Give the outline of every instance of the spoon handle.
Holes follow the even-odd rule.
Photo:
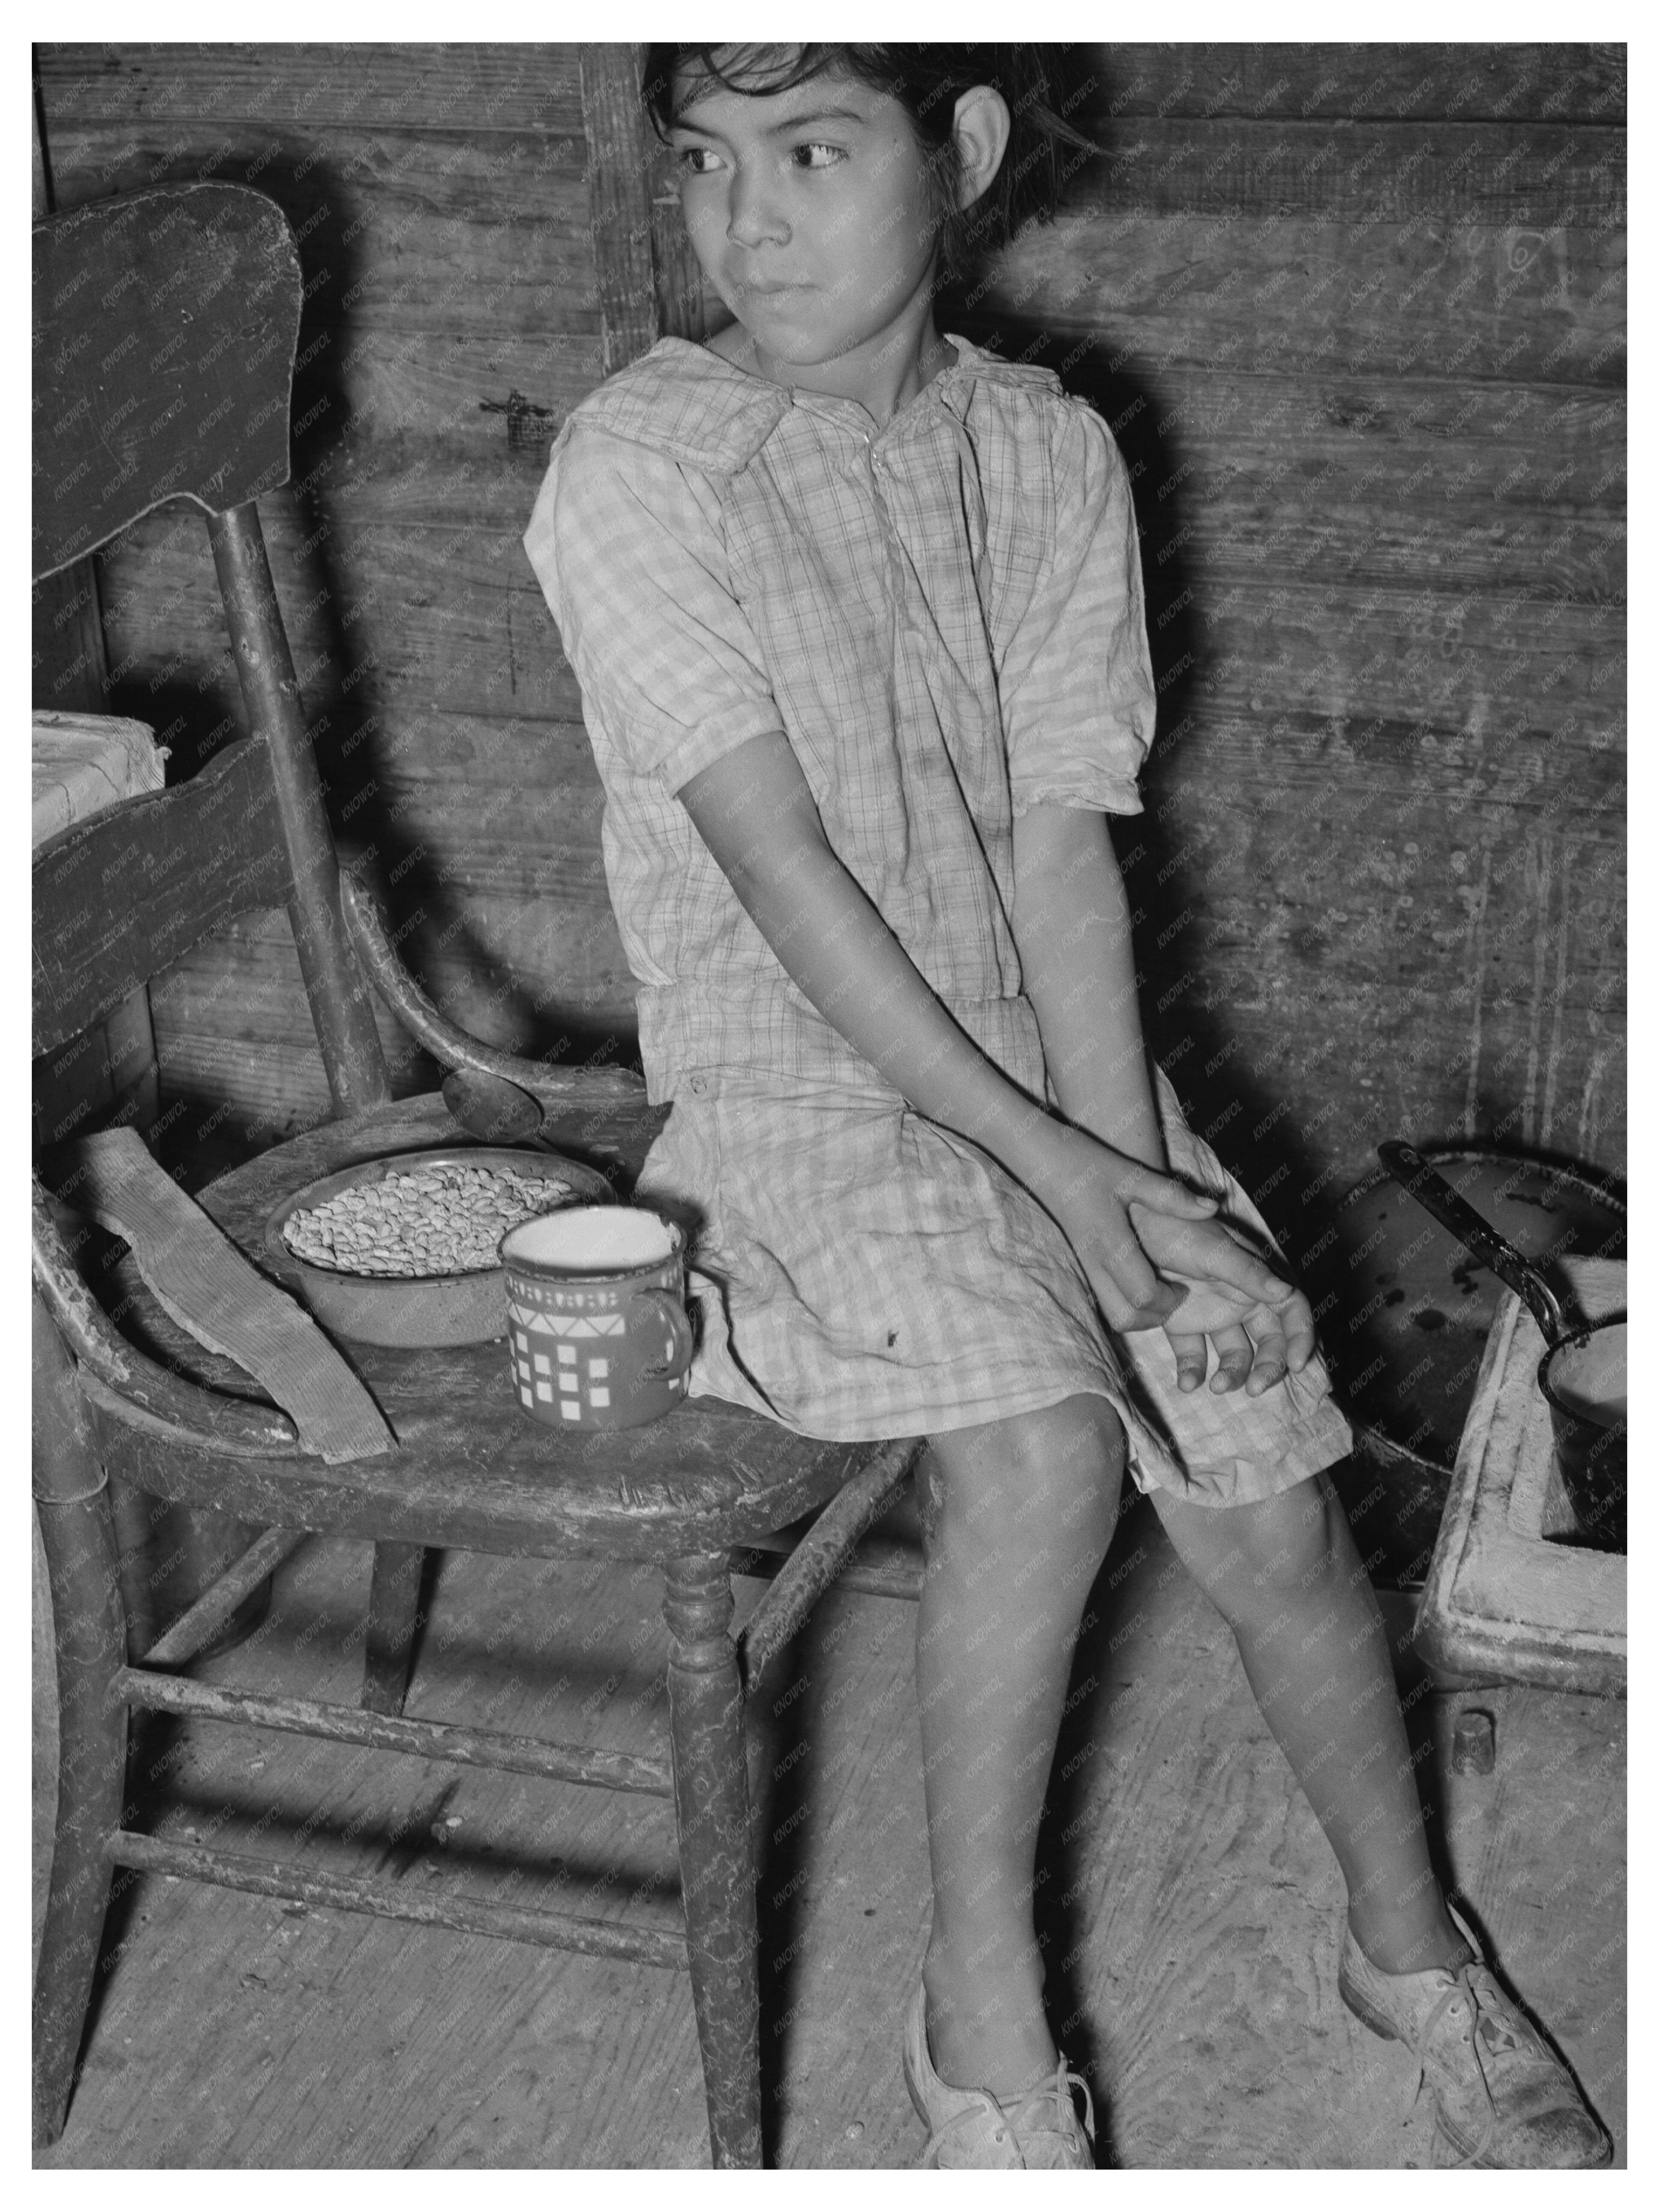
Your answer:
[[[467,1069],[453,1069],[445,1076],[441,1087],[442,1096],[453,1118],[469,1133],[487,1142],[508,1145],[538,1133],[543,1119],[542,1109],[532,1097],[504,1079]]]
[[[1483,1264],[1492,1269],[1504,1284],[1524,1300],[1552,1349],[1569,1333],[1561,1309],[1551,1287],[1519,1252],[1487,1224],[1413,1146],[1401,1140],[1389,1140],[1378,1146],[1377,1152],[1388,1170],[1411,1195]]]

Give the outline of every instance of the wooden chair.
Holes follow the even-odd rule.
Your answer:
[[[34,1486],[51,1578],[59,1690],[60,1777],[54,1860],[35,1994],[34,2122],[38,2141],[63,2130],[115,1865],[192,1878],[253,1893],[659,1964],[690,1966],[716,2166],[761,2163],[754,1872],[744,1753],[744,1695],[896,1489],[914,1444],[855,1447],[809,1440],[720,1401],[694,1401],[652,1428],[576,1442],[526,1421],[504,1387],[499,1345],[414,1353],[350,1346],[351,1361],[387,1419],[394,1448],[335,1465],[301,1447],[294,1422],[258,1400],[198,1386],[119,1334],[82,1278],[38,1176],[33,1206]],[[445,1021],[403,970],[366,879],[342,882],[254,503],[283,481],[301,281],[294,241],[277,208],[251,190],[210,184],[141,192],[35,228],[35,574],[52,573],[169,497],[205,512],[249,731],[181,787],[128,801],[42,846],[34,862],[33,1050],[54,1049],[234,915],[285,903],[292,921],[335,1117],[227,1175],[200,1194],[204,1210],[250,1258],[276,1201],[350,1160],[459,1138],[436,1097],[393,1103],[366,976],[441,1062],[508,1075],[542,1101],[556,1142],[614,1148],[636,1166],[662,1118],[626,1070],[558,1068],[492,1052]],[[685,1936],[459,1895],[415,1900],[393,1884],[320,1880],[291,1866],[131,1832],[121,1825],[129,1711],[221,1719],[674,1801]],[[657,1561],[665,1569],[671,1756],[646,1759],[406,1717],[402,1710],[422,1547]],[[313,1531],[371,1539],[375,1548],[361,1705],[247,1694],[191,1679],[189,1664],[260,1581]],[[158,1498],[226,1510],[265,1532],[156,1644],[130,1664],[107,1487],[112,1470]],[[777,1533],[821,1508],[744,1632],[732,1637],[733,1558],[788,1548]]]

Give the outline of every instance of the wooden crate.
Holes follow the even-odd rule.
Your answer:
[[[1535,1382],[1545,1340],[1520,1298],[1506,1292],[1488,1343],[1417,1619],[1416,1648],[1431,1667],[1462,1678],[1521,1682],[1577,1692],[1624,1697],[1626,1685],[1627,1559],[1553,1541],[1575,1524],[1554,1464],[1549,1411]],[[1584,1318],[1598,1318],[1623,1310],[1626,1269],[1616,1262],[1567,1259],[1561,1261]]]

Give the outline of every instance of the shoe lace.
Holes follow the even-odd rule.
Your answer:
[[[1424,2022],[1420,2047],[1425,2050],[1443,2017],[1450,2018],[1460,2006],[1467,2008],[1467,2027],[1462,2031],[1478,2071],[1487,2108],[1482,2136],[1474,2149],[1455,2160],[1450,2171],[1476,2164],[1484,2156],[1498,2128],[1498,2116],[1485,2050],[1494,2058],[1523,2046],[1506,2022],[1484,2008],[1470,1963],[1455,1970],[1454,1979],[1435,2004]],[[1414,2109],[1426,2081],[1426,2068],[1420,2063],[1419,2081],[1412,2103]]]
[[[1094,2139],[1095,2122],[1091,2095],[1085,2080],[1067,2066],[1063,2052],[1059,2057],[1054,2077],[1030,2093],[1019,2103],[1021,2111],[1039,2100],[1052,2098],[1060,2112],[1069,2112],[1075,2121],[1075,2107],[1072,2094],[1074,2087],[1083,2090],[1085,2109],[1083,2127],[1091,2144]],[[1044,2129],[1040,2120],[1035,2123],[1038,2131],[1060,2132],[1057,2125]]]
[[[994,2121],[993,2142],[1011,2142],[1021,2169],[1024,2165],[1024,2158],[1002,2107],[988,2092],[976,2091],[970,2093],[977,2101],[963,2106],[946,2118],[930,2136],[923,2159],[931,2160],[948,2137],[965,2124],[979,2124],[988,2116]]]
[[[972,2092],[978,2101],[951,2114],[931,2136],[924,2156],[931,2158],[949,2135],[965,2123],[980,2123],[988,2116],[994,2122],[992,2142],[1010,2143],[1020,2169],[1026,2167],[1022,2136],[1044,2132],[1060,2133],[1059,2115],[1048,2125],[1033,2112],[1022,2130],[1015,2127],[1009,2114],[988,2091]],[[1085,2078],[1068,2068],[1061,2054],[1053,2080],[1044,2081],[1015,2102],[1015,2111],[1023,2117],[1050,2098],[1075,2118],[1073,2088],[1082,2089],[1086,2111],[1083,2124],[1087,2139],[1093,2144],[1095,2124],[1091,2094]]]

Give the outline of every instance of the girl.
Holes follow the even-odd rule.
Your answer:
[[[978,237],[994,246],[1056,203],[1061,123],[1032,46],[651,47],[646,99],[678,161],[683,218],[706,278],[736,319],[705,346],[668,337],[590,396],[561,432],[526,543],[574,666],[605,794],[607,881],[633,973],[650,1097],[674,1103],[637,1191],[691,1221],[701,1343],[690,1386],[824,1438],[927,1437],[920,1470],[927,1563],[916,1660],[935,1915],[903,2053],[932,2166],[1090,2166],[1092,2113],[1049,2035],[1030,1909],[1036,1837],[1081,1611],[1112,1533],[1125,1465],[1234,1630],[1250,1681],[1335,1850],[1351,1898],[1340,1984],[1351,2007],[1419,2055],[1455,2153],[1486,2165],[1604,2163],[1611,2148],[1539,2033],[1495,1981],[1432,1876],[1379,1614],[1324,1474],[1352,1443],[1315,1348],[1312,1318],[1246,1194],[1184,1124],[1171,1086],[1143,1052],[1126,902],[1104,817],[1139,811],[1134,778],[1155,724],[1133,514],[1124,468],[1104,425],[1054,378],[936,332],[930,302]]]

